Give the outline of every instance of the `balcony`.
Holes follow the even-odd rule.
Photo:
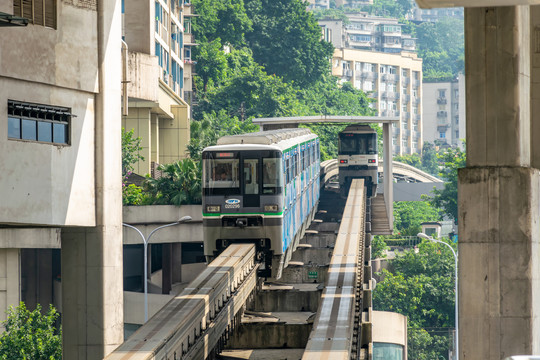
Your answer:
[[[402,77],[402,82],[403,86],[405,86],[409,84],[410,82],[410,78],[406,77]]]
[[[447,118],[447,111],[438,111],[437,114],[437,118]]]
[[[344,69],[343,72],[343,76],[352,77],[353,75],[353,71],[350,69]]]
[[[437,104],[442,105],[443,105],[447,104],[447,100],[448,99],[444,98],[441,97],[437,99]]]
[[[141,99],[154,102],[158,102],[158,82],[156,81],[160,76],[161,69],[158,64],[158,57],[142,53],[129,51],[128,58],[128,97],[133,98]]]

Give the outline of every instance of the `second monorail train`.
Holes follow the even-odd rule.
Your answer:
[[[339,133],[338,155],[339,177],[340,188],[343,195],[347,193],[352,179],[356,178],[360,178],[364,179],[368,197],[376,196],[378,181],[378,147],[377,134],[376,130],[367,125],[361,124],[353,124],[346,127],[343,131]]]

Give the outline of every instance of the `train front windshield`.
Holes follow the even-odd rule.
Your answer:
[[[375,133],[357,134],[359,133],[341,133],[339,137],[339,155],[365,155],[376,154],[378,153],[377,146],[377,134]]]
[[[270,194],[280,194],[282,185],[281,154],[279,151],[245,151],[241,152],[235,151],[211,151],[203,153],[203,190],[205,195],[247,195]]]

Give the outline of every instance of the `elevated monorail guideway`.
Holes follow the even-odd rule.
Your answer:
[[[232,244],[218,257],[185,289],[168,303],[144,325],[140,328],[125,342],[104,360],[124,360],[205,359],[214,352],[219,352],[228,333],[239,320],[240,311],[255,288],[256,282],[255,244]]]
[[[286,117],[260,118],[253,119],[253,123],[259,125],[261,131],[285,128],[295,128],[302,124],[350,124],[373,123],[382,124],[383,132],[383,144],[384,152],[383,154],[384,174],[393,174],[392,163],[393,152],[392,147],[392,124],[399,123],[399,117],[365,116],[342,116],[321,115],[317,116]],[[391,234],[393,230],[393,189],[392,176],[383,176],[383,189],[384,199],[379,199],[383,205],[382,210],[386,210],[387,226],[378,232],[381,234]]]
[[[361,317],[360,311],[363,307],[361,303],[361,291],[363,282],[366,197],[363,179],[354,179],[351,185],[328,271],[328,279],[321,297],[321,301],[302,360],[321,359],[344,359],[357,358],[357,354],[361,349],[360,339],[361,333],[360,325]]]

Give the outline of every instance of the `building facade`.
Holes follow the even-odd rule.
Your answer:
[[[325,39],[332,42],[337,49],[343,47],[352,49],[374,51],[388,53],[416,52],[416,40],[409,35],[402,33],[402,26],[397,19],[372,16],[365,13],[359,13],[357,14],[347,14],[349,23],[345,25],[342,20],[328,19],[320,20],[319,24],[322,28]]]
[[[448,8],[440,8],[422,9],[418,7],[415,2],[414,8],[406,16],[408,20],[423,22],[436,22],[444,18],[451,18],[464,19],[464,10],[462,7]]]
[[[393,145],[394,153],[400,155],[404,154],[421,153],[423,141],[422,134],[422,60],[412,53],[393,54],[341,48],[335,50],[332,62],[332,74],[346,81],[351,82],[355,88],[362,90],[368,94],[373,100],[372,106],[377,112],[378,116],[399,116],[400,120],[399,125],[395,125],[393,129]]]
[[[4,319],[8,307],[24,300],[30,308],[39,303],[45,308],[52,303],[61,305],[63,334],[63,357],[67,359],[101,359],[123,341],[122,247],[121,150],[121,0],[91,0],[83,1],[61,0],[11,0],[0,2],[0,14],[3,19],[13,16],[27,18],[27,27],[0,26],[0,115],[0,165],[4,170],[0,180],[0,319]]]
[[[362,6],[367,5],[373,4],[373,0],[336,0],[336,6],[338,7],[342,6],[344,7],[357,8]]]
[[[307,0],[307,1],[309,4],[307,8],[308,10],[321,9],[329,9],[330,7],[330,0]]]
[[[465,122],[465,76],[460,73],[456,80],[445,82],[427,82],[423,83],[423,135],[425,141],[434,143],[439,146],[447,147],[450,146],[454,147],[458,146],[463,149],[466,129]]]
[[[127,114],[122,121],[122,126],[127,130],[134,129],[134,135],[142,139],[142,155],[144,159],[135,164],[135,173],[142,175],[150,174],[157,164],[167,164],[186,157],[186,149],[190,136],[190,105],[193,101],[192,82],[191,78],[193,62],[191,56],[192,47],[196,45],[193,40],[191,29],[192,8],[190,0],[158,0],[151,2],[140,0],[123,1],[123,37],[128,49],[127,74]]]

